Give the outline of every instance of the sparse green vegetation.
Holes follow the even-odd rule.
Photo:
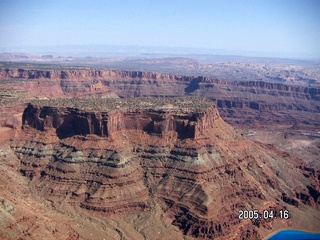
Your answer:
[[[22,90],[10,89],[0,89],[0,107],[10,107],[17,104],[20,104],[28,102],[30,98],[30,94],[27,92]]]
[[[77,108],[82,110],[99,111],[109,112],[115,109],[128,109],[133,111],[139,109],[149,109],[161,111],[168,111],[172,110],[181,112],[186,111],[193,111],[200,112],[214,105],[214,102],[206,99],[190,97],[184,97],[182,98],[137,98],[121,99],[99,98],[85,98],[79,99],[75,98],[59,99],[37,100],[33,100],[31,103],[35,105],[42,106],[60,107],[64,107]]]

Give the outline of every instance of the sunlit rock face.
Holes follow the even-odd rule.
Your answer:
[[[42,81],[51,80],[52,83],[57,82],[61,91],[65,94],[71,96],[84,94],[89,91],[93,96],[96,91],[111,91],[122,97],[177,96],[191,95],[217,99],[222,101],[219,105],[225,104],[226,107],[239,107],[238,100],[243,101],[245,106],[255,109],[263,109],[265,105],[268,108],[269,103],[275,103],[266,98],[266,96],[280,99],[284,98],[286,103],[281,106],[286,108],[290,106],[294,109],[300,107],[298,103],[294,105],[290,98],[303,101],[307,100],[320,101],[320,89],[316,87],[310,87],[291,85],[287,85],[282,83],[259,81],[234,81],[218,79],[213,77],[195,76],[185,76],[181,75],[136,71],[97,69],[65,70],[36,70],[14,69],[0,69],[0,79],[12,79],[39,80],[38,85]],[[245,101],[244,96],[250,97],[251,101]],[[226,100],[231,102],[224,102]]]
[[[150,99],[130,100],[103,99],[81,100],[87,109],[91,103],[91,105],[101,104],[101,109],[94,109],[93,111],[83,110],[70,106],[74,105],[73,100],[57,100],[65,103],[66,107],[45,106],[46,101],[39,101],[29,105],[24,112],[23,117],[23,125],[27,125],[41,131],[51,128],[56,129],[58,137],[63,138],[69,137],[75,135],[84,135],[93,134],[102,137],[109,137],[119,131],[132,130],[140,130],[149,134],[153,134],[161,136],[173,132],[177,134],[178,138],[191,138],[195,139],[200,136],[205,129],[211,129],[214,125],[214,121],[220,117],[213,102],[195,98],[178,98],[177,106],[172,105],[173,100],[159,99],[157,103]],[[197,109],[192,105],[192,101],[202,101],[204,106]],[[118,108],[126,101],[129,101],[130,108],[123,106],[123,110]],[[144,102],[149,100],[151,105],[139,105],[138,101]],[[164,104],[155,107],[158,109],[149,109],[156,104]],[[137,105],[131,107],[132,102],[137,102]],[[46,104],[50,104],[49,100]]]
[[[273,221],[243,221],[238,219],[238,210],[243,209],[256,209],[261,212],[267,209],[279,210],[290,206],[295,208],[316,207],[319,202],[318,171],[307,168],[301,160],[291,157],[268,146],[258,145],[244,138],[222,120],[214,102],[197,98],[166,98],[106,99],[96,98],[94,99],[74,99],[35,101],[28,105],[23,114],[23,124],[20,138],[13,138],[10,144],[19,161],[19,171],[31,180],[31,184],[39,194],[57,206],[66,205],[100,216],[119,216],[152,212],[156,208],[160,209],[162,218],[168,219],[183,234],[195,238],[206,238],[246,239],[259,236],[259,229],[272,227]]]

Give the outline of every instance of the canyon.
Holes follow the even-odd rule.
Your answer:
[[[115,70],[93,69],[71,70],[35,70],[13,69],[0,69],[0,79],[20,80],[18,84],[13,83],[9,86],[19,89],[27,90],[38,97],[76,97],[105,96],[126,98],[131,97],[166,97],[189,96],[199,96],[214,100],[216,100],[222,117],[230,123],[235,123],[244,124],[243,114],[247,114],[251,117],[249,121],[281,123],[285,122],[291,124],[303,123],[309,125],[319,126],[319,122],[314,117],[319,116],[320,104],[320,88],[303,86],[288,85],[281,83],[272,83],[260,81],[231,81],[218,79],[213,77],[191,76],[146,72]],[[257,114],[257,112],[267,112],[272,113],[272,118],[271,115]],[[20,82],[24,83],[22,86]]]
[[[212,77],[190,76],[133,71],[94,69],[70,70],[42,70],[0,69],[0,90],[4,90],[1,111],[1,172],[6,173],[1,177],[1,200],[2,238],[35,238],[40,235],[53,239],[213,239],[245,239],[260,238],[279,228],[301,228],[313,231],[319,230],[320,173],[319,168],[297,155],[249,137],[243,129],[250,124],[259,129],[282,124],[314,134],[319,131],[320,107],[320,88],[254,81],[241,82],[222,80]],[[265,211],[289,210],[290,219],[239,219],[239,209]],[[38,215],[31,210],[37,209]],[[15,197],[16,193],[23,197]]]

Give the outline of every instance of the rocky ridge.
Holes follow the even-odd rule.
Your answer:
[[[216,100],[222,116],[230,122],[243,123],[243,113],[252,116],[252,119],[261,122],[265,122],[274,121],[276,124],[280,122],[294,124],[297,122],[305,122],[312,125],[320,125],[314,118],[314,114],[318,115],[320,111],[320,88],[289,85],[281,83],[270,83],[262,81],[231,81],[210,77],[177,75],[135,71],[94,69],[70,70],[35,70],[13,69],[0,69],[0,80],[8,79],[26,81],[23,86],[23,90],[27,90],[35,94],[40,97],[75,97],[92,96],[115,97],[163,97],[196,96]],[[259,116],[258,112],[267,112],[266,116]],[[286,115],[272,113],[286,111]],[[18,83],[15,87],[21,88]],[[301,112],[305,113],[301,118]]]
[[[47,70],[49,71],[40,70],[8,69],[0,69],[0,79],[42,79],[78,81],[85,80],[87,81],[87,87],[95,83],[95,81],[104,80],[108,81],[103,83],[110,86],[117,83],[124,84],[120,80],[132,80],[138,84],[150,84],[150,81],[156,81],[160,83],[170,81],[178,85],[186,85],[184,91],[186,93],[190,93],[199,90],[210,88],[210,86],[215,84],[228,86],[247,87],[258,88],[256,93],[265,93],[269,91],[279,92],[278,95],[282,96],[294,96],[300,98],[304,98],[312,100],[320,101],[320,89],[315,87],[306,87],[290,85],[286,85],[281,83],[269,83],[262,81],[233,81],[223,80],[211,77],[191,76],[186,76],[171,74],[166,74],[147,72],[136,71],[92,69],[74,70]],[[61,81],[61,89],[66,92],[68,91],[68,81]],[[94,80],[91,84],[90,80]],[[128,95],[125,97],[133,97]]]
[[[301,160],[271,148],[256,144],[244,138],[222,120],[214,103],[209,101],[195,98],[159,99],[138,98],[124,101],[120,99],[66,100],[59,105],[56,101],[35,101],[26,108],[23,115],[23,129],[19,137],[11,140],[10,144],[20,162],[19,169],[21,173],[31,179],[31,184],[56,206],[67,205],[104,216],[139,214],[149,212],[157,206],[161,208],[163,215],[185,235],[195,238],[223,238],[246,239],[259,236],[261,229],[272,228],[273,222],[269,220],[258,221],[238,220],[238,210],[243,209],[273,210],[286,209],[297,211],[301,208],[315,208],[319,203],[319,171],[307,168]],[[286,179],[293,179],[289,183]]]
[[[185,98],[165,99],[160,99],[140,98],[139,100],[133,99],[124,99],[120,100],[114,99],[97,99],[80,99],[76,100],[70,99],[33,101],[24,112],[23,117],[23,124],[31,126],[42,131],[46,128],[53,128],[57,129],[57,135],[61,138],[69,137],[75,135],[81,135],[94,134],[98,136],[105,137],[111,136],[118,131],[127,130],[139,130],[144,131],[162,136],[175,131],[180,139],[189,137],[195,139],[207,128],[213,128],[214,120],[219,117],[214,104],[210,101],[202,99]]]

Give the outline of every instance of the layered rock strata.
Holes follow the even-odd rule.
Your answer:
[[[0,69],[0,79],[9,79],[26,81],[23,87],[38,96],[51,97],[99,96],[126,97],[156,97],[199,96],[218,101],[217,102],[218,107],[221,111],[221,115],[231,122],[243,122],[241,117],[245,114],[250,115],[254,119],[265,122],[272,121],[279,123],[280,122],[293,124],[304,121],[309,124],[314,125],[319,125],[311,115],[318,115],[320,111],[320,88],[289,85],[281,83],[271,83],[260,81],[241,81],[241,82],[218,79],[210,77],[176,75],[134,71],[109,70],[97,69],[69,70],[48,70]],[[258,112],[268,112],[266,116],[258,116]],[[304,117],[301,117],[301,112],[305,112]],[[272,114],[279,111],[281,114]],[[288,111],[283,115],[282,111]]]
[[[9,69],[0,69],[0,79],[41,79],[62,80],[60,85],[63,91],[68,92],[76,92],[78,87],[68,84],[68,80],[73,83],[86,81],[84,88],[88,88],[100,81],[105,85],[112,86],[119,91],[117,93],[124,97],[133,97],[132,93],[141,97],[151,94],[147,92],[153,84],[159,87],[166,83],[177,86],[177,92],[173,95],[191,93],[197,90],[204,92],[216,85],[228,87],[249,88],[249,92],[256,94],[266,94],[276,96],[290,96],[310,100],[320,101],[320,89],[315,87],[306,87],[290,85],[286,85],[281,83],[269,83],[261,81],[246,81],[240,82],[217,79],[212,77],[190,76],[134,71],[85,69],[81,70],[47,70],[49,71],[39,70]],[[128,85],[139,85],[135,92],[127,92],[124,90],[132,90]],[[148,87],[140,88],[144,85],[149,85]],[[160,90],[157,95],[163,95]]]
[[[136,214],[153,211],[155,205],[160,206],[165,216],[186,235],[196,238],[212,239],[221,237],[236,239],[245,239],[259,236],[260,228],[271,228],[274,222],[264,221],[254,224],[248,220],[239,220],[238,213],[239,209],[275,210],[284,209],[291,206],[296,209],[310,207],[316,207],[319,203],[319,172],[314,170],[314,174],[307,177],[302,173],[306,167],[302,161],[266,147],[255,144],[243,138],[221,119],[214,103],[207,100],[193,98],[153,99],[137,99],[124,100],[97,99],[53,101],[35,101],[27,107],[23,115],[23,132],[19,138],[11,141],[11,146],[20,161],[20,172],[30,178],[33,186],[56,206],[66,204],[103,216],[111,216],[124,214]],[[246,229],[245,235],[241,229]]]
[[[103,137],[109,137],[119,131],[134,130],[139,130],[144,131],[150,134],[155,134],[161,136],[167,135],[172,132],[176,133],[179,139],[186,138],[191,138],[196,139],[201,136],[204,130],[212,128],[215,120],[219,118],[219,114],[216,110],[215,106],[212,102],[201,99],[194,100],[193,98],[160,99],[127,99],[119,100],[98,98],[96,99],[80,99],[76,101],[72,99],[41,101],[35,101],[26,108],[23,115],[23,124],[28,125],[36,129],[43,131],[48,128],[52,128],[56,129],[57,135],[61,138],[69,137],[75,135],[82,135],[93,134]],[[46,106],[47,103],[52,106]],[[89,108],[91,111],[85,111]],[[79,107],[83,109],[75,108],[75,107]]]

